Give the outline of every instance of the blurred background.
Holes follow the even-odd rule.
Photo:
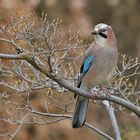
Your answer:
[[[34,10],[36,17],[41,17],[42,13],[43,12],[47,13],[49,21],[55,18],[63,19],[63,27],[66,31],[73,29],[76,33],[79,29],[80,36],[84,41],[88,43],[92,42],[93,38],[90,33],[91,31],[97,23],[106,23],[112,26],[116,35],[119,51],[119,52],[135,57],[140,57],[140,0],[79,0],[0,0],[0,9],[2,9],[4,14],[8,16],[8,11],[23,12],[25,15]],[[72,140],[88,140],[92,139],[97,140],[103,140],[103,138],[99,136],[95,133],[90,130],[84,128],[75,130],[71,129],[71,121],[67,120],[55,124],[43,126],[32,125],[24,126],[20,132],[16,136],[15,140]],[[137,119],[125,114],[117,112],[116,114],[120,128],[121,133],[124,140],[140,140],[140,121]],[[88,111],[87,119],[90,123],[113,136],[109,120],[108,115],[105,110],[100,108],[100,111],[98,111],[98,107],[90,106],[89,107],[90,112]],[[4,18],[3,24],[6,24],[8,22],[8,18]],[[2,48],[2,44],[0,47],[0,52],[7,48]],[[4,140],[8,138],[0,138],[0,139]],[[34,104],[37,104],[36,99]],[[0,129],[4,127],[0,126]],[[4,129],[10,129],[9,127]]]

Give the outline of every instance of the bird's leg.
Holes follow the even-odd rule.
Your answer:
[[[91,93],[95,98],[98,94],[97,89],[96,91],[93,87],[91,90]],[[97,104],[96,103],[96,100],[92,99],[93,103]]]
[[[104,94],[109,98],[112,96],[110,95],[108,90],[106,86],[104,85],[99,86],[101,87],[101,90],[103,94]]]
[[[100,91],[103,91],[101,92],[106,94],[107,93],[107,89],[106,89],[105,85],[101,85],[100,87]]]
[[[96,91],[93,87],[91,90],[91,93],[95,96],[97,96],[98,93],[97,90]]]

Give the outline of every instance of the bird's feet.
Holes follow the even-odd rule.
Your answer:
[[[91,89],[91,91],[92,95],[96,97],[98,95],[98,91],[94,90],[96,89]]]
[[[98,96],[98,92],[94,89],[91,89],[91,93],[93,96],[92,102],[96,104],[97,103],[96,100],[93,99],[96,98]]]
[[[109,92],[109,91],[106,86],[101,86],[101,93],[105,94],[108,98],[108,100],[111,96]]]

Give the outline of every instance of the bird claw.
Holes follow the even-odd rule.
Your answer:
[[[107,88],[105,87],[101,87],[102,93],[106,95],[108,99],[108,101],[111,97],[110,93],[109,93]]]
[[[98,93],[96,90],[92,89],[91,92],[91,93],[95,99],[97,97]]]

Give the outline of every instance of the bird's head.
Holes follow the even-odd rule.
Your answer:
[[[104,46],[112,45],[116,44],[116,40],[115,35],[111,27],[111,26],[108,25],[103,23],[99,23],[101,24],[97,24],[92,32],[92,33],[94,36],[96,44],[97,44],[103,47]]]

